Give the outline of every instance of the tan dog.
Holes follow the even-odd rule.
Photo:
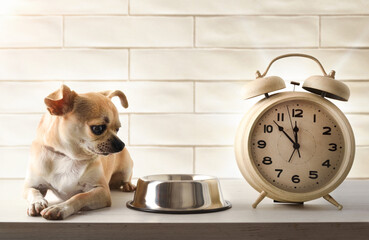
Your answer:
[[[118,130],[121,126],[117,110],[110,99],[115,96],[119,97],[123,106],[127,109],[128,105],[126,97],[121,91],[110,91],[95,93],[77,94],[64,85],[60,89],[45,98],[45,103],[49,112],[43,116],[39,125],[36,138],[31,147],[31,159],[25,183],[24,196],[29,202],[27,214],[31,216],[41,215],[46,219],[63,219],[81,210],[90,210],[111,206],[111,199],[109,187],[126,191],[134,191],[135,187],[131,182],[133,162],[124,144],[117,136]],[[51,190],[65,202],[48,207],[48,203],[44,198],[47,190]]]

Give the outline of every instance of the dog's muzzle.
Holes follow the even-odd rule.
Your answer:
[[[104,142],[100,143],[96,146],[96,150],[94,149],[89,149],[97,154],[106,155],[113,153],[116,153],[121,151],[124,149],[125,145],[118,137],[113,137]]]

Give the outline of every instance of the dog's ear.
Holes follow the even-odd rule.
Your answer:
[[[73,110],[74,100],[77,95],[78,94],[73,91],[69,90],[71,89],[65,85],[62,85],[61,88],[47,96],[44,100],[45,103],[50,114],[53,115],[61,116]]]
[[[116,90],[114,91],[104,91],[99,93],[104,94],[102,95],[106,96],[111,99],[113,97],[118,96],[120,99],[121,104],[124,108],[128,108],[128,103],[127,99],[125,95],[122,91]]]

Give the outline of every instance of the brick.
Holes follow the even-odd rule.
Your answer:
[[[95,49],[83,50],[62,50],[46,49],[42,50],[36,49],[18,49],[16,50],[0,50],[0,80],[108,80],[123,80],[128,78],[128,54],[127,50],[99,50]]]
[[[32,3],[28,0],[0,0],[0,5],[2,6],[0,9],[0,14],[9,15],[9,14],[18,15],[75,15],[98,14],[128,14],[128,0],[81,0],[77,1],[71,0],[32,0]]]
[[[107,17],[97,16],[91,17],[65,17],[65,46],[72,47],[189,47],[193,45],[193,22],[192,17],[131,17],[111,16]]]
[[[132,145],[233,145],[236,129],[241,119],[241,115],[229,115],[203,114],[199,115],[189,114],[164,114],[162,115],[131,115],[130,130],[130,140]]]
[[[0,114],[0,126],[7,126],[4,127],[0,136],[0,145],[5,146],[29,146],[36,137],[36,131],[42,116],[42,114]],[[120,119],[122,126],[118,134],[122,141],[127,144],[128,140],[128,115],[120,115]]]
[[[346,115],[349,121],[352,126],[355,137],[355,140],[356,146],[365,146],[369,145],[369,137],[368,139],[369,132],[368,125],[369,119],[369,115],[365,114],[348,114]]]
[[[350,82],[348,81],[344,83],[349,87],[350,91],[350,97],[348,101],[347,102],[334,100],[329,100],[331,101],[339,107],[343,112],[348,113],[369,113],[369,105],[364,103],[369,103],[369,94],[368,96],[369,88],[369,82],[365,81]]]
[[[37,128],[42,116],[41,114],[18,115],[6,114],[0,114],[0,126],[2,126],[2,132],[0,136],[0,145],[5,146],[29,146],[36,137],[36,132]]]
[[[322,17],[321,22],[321,45],[324,47],[369,47],[369,33],[367,29],[369,28],[369,17],[360,16],[344,16],[340,17]]]
[[[11,113],[33,113],[37,112],[42,113],[47,111],[46,107],[44,103],[44,98],[57,89],[61,86],[62,82],[0,82],[0,112]]]
[[[5,147],[0,148],[0,163],[2,167],[0,169],[0,179],[3,178],[24,178],[26,175],[28,163],[28,161],[30,154],[30,149],[27,147]]]
[[[369,50],[365,49],[331,49],[327,50],[299,49],[252,50],[218,49],[214,50],[182,49],[177,50],[167,49],[157,49],[155,50],[131,50],[131,78],[134,80],[240,80],[249,80],[254,79],[256,70],[264,71],[272,59],[280,55],[297,52],[313,55],[321,61],[327,72],[333,69],[337,71],[336,78],[343,80],[365,80],[369,78],[366,69],[366,63],[369,62]],[[316,63],[310,60],[301,58],[287,58],[279,61],[271,66],[268,76],[273,75],[281,76],[284,80],[297,80],[302,81],[312,75],[318,75],[322,73]]]
[[[196,112],[204,112],[209,113],[213,112],[222,113],[244,113],[258,101],[262,98],[261,97],[251,98],[253,99],[243,100],[243,94],[247,81],[243,82],[196,82]],[[344,113],[369,113],[369,106],[362,102],[369,102],[369,97],[367,93],[369,90],[369,82],[365,81],[358,81],[354,82],[346,81],[345,84],[350,88],[350,100],[347,102],[330,99],[327,99],[332,102],[340,108]],[[286,82],[287,88],[281,92],[291,90],[288,82]],[[307,92],[299,87],[298,91]]]
[[[262,98],[260,97],[253,98],[251,99],[243,100],[243,90],[247,83],[246,81],[244,82],[238,82],[234,83],[230,82],[196,82],[196,112],[205,112],[209,113],[213,112],[222,113],[244,113],[258,101]],[[369,92],[369,83],[365,81],[360,81],[354,82],[346,81],[345,84],[350,88],[350,98],[348,102],[334,100],[332,99],[328,99],[341,109],[344,113],[369,113],[369,106],[362,102],[369,102],[369,96],[365,93]],[[286,81],[287,88],[281,92],[289,90],[289,83]],[[305,92],[305,90],[299,88],[298,91],[302,91]]]
[[[348,176],[348,178],[366,178],[366,180],[369,176],[368,171],[368,166],[367,157],[369,154],[369,147],[357,147],[356,150],[354,161],[352,168]]]
[[[129,143],[129,133],[128,128],[129,130],[129,124],[128,115],[124,114],[120,114],[119,117],[121,123],[121,127],[117,135],[127,146]]]
[[[196,46],[203,47],[245,47],[249,48],[272,47],[319,47],[319,21],[318,17],[278,17],[260,16],[256,17],[238,16],[233,17],[200,17],[196,18]]]
[[[288,14],[292,15],[301,14],[369,14],[369,4],[367,1],[353,0],[342,0],[338,3],[334,0],[318,1],[320,0],[308,1],[301,0],[289,1],[269,0],[260,0],[256,2],[252,0],[130,0],[130,12],[133,14],[171,14],[208,15],[215,15],[248,14],[252,15],[259,14],[270,14],[274,15],[283,14]]]
[[[62,47],[62,17],[45,17],[13,16],[0,16],[0,47],[6,47],[10,48],[15,47]]]
[[[185,82],[106,82],[92,82],[88,83],[84,82],[66,82],[67,85],[78,93],[91,92],[96,92],[106,90],[120,90],[124,92],[127,97],[130,106],[125,110],[121,105],[118,98],[112,98],[113,101],[117,107],[118,111],[125,113],[130,112],[140,113],[171,112],[193,112],[193,83]]]
[[[209,113],[213,112],[222,113],[244,113],[257,102],[260,98],[255,98],[248,100],[243,100],[244,87],[247,82],[239,82],[235,83],[229,82],[197,82],[195,91],[196,95],[196,101],[195,108],[196,112],[204,112]]]
[[[193,174],[193,152],[192,148],[181,148],[175,147],[171,148],[165,147],[128,147],[127,148],[133,160],[134,164],[134,177],[140,177],[148,175],[161,174]]]
[[[199,174],[203,174],[212,175],[221,178],[243,178],[238,168],[236,161],[233,147],[224,147],[220,148],[216,147],[198,147],[195,152],[195,156],[196,160],[195,165],[195,173]]]
[[[123,113],[136,112],[142,113],[161,112],[193,112],[193,83],[173,82],[174,83],[162,82],[63,82],[78,93],[95,92],[110,90],[121,90],[126,94],[129,104],[129,109],[123,109],[118,98],[111,99],[115,104],[119,112]],[[54,91],[60,88],[62,82],[0,82],[0,113],[42,113],[46,112],[46,107],[44,103],[44,98]]]

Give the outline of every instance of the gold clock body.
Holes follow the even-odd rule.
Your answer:
[[[353,162],[355,150],[355,143],[352,129],[347,119],[340,109],[337,108],[334,104],[320,96],[314,94],[302,92],[284,92],[275,94],[261,100],[252,107],[242,120],[238,128],[235,143],[235,152],[238,166],[243,176],[253,188],[260,192],[264,192],[266,196],[278,201],[293,202],[304,202],[325,196],[331,192],[343,182],[350,170]],[[329,114],[335,121],[340,131],[342,142],[341,144],[343,148],[341,161],[335,172],[326,183],[316,187],[312,190],[305,190],[301,189],[297,192],[280,187],[274,184],[263,175],[257,165],[252,150],[252,141],[254,130],[259,121],[267,111],[279,104],[292,101],[302,101],[318,106]]]

